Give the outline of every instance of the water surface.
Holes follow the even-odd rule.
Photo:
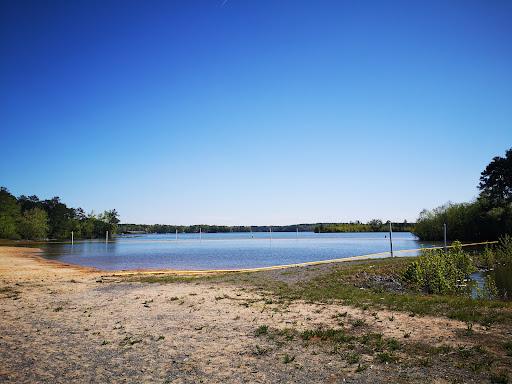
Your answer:
[[[234,233],[196,234],[179,234],[177,240],[174,234],[153,234],[120,236],[108,242],[96,240],[76,242],[72,245],[68,243],[51,243],[43,246],[44,257],[58,261],[109,270],[152,269],[170,269],[191,270],[253,268],[341,258],[389,251],[389,239],[387,233],[360,233],[318,234],[311,232],[274,232],[271,238],[269,233],[245,233]],[[393,234],[393,250],[404,250],[432,246],[430,242],[421,242],[409,232],[398,232]]]

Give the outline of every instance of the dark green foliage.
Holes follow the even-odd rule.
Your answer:
[[[20,207],[18,206],[16,198],[4,187],[0,187],[0,238],[4,238],[15,239],[20,238],[17,230],[17,225],[21,215]]]
[[[504,157],[496,156],[487,166],[481,174],[479,188],[481,191],[481,196],[487,199],[495,206],[503,206],[512,203],[512,148],[507,150]]]
[[[43,239],[47,238],[49,226],[48,223],[48,217],[47,212],[40,208],[35,207],[23,212],[18,224],[18,232],[23,239]]]
[[[87,216],[81,208],[76,209],[67,207],[58,197],[46,200],[41,200],[36,196],[20,196],[17,200],[6,188],[0,187],[0,238],[11,239],[21,239],[37,240],[49,238],[54,239],[69,239],[73,230],[75,239],[104,237],[107,230],[112,234],[116,233],[117,226],[119,222],[117,211],[111,210],[97,216],[92,213]]]
[[[459,242],[455,242],[453,247],[446,252],[438,249],[432,250],[426,250],[417,260],[410,264],[403,274],[404,279],[406,282],[420,290],[430,294],[441,294],[456,293],[462,290],[464,280],[475,270],[473,263],[469,255],[462,250],[462,246]]]
[[[423,240],[443,240],[443,224],[447,223],[448,238],[464,241],[476,241],[495,240],[506,234],[512,234],[512,148],[506,152],[506,158],[495,157],[481,174],[479,188],[481,192],[479,198],[473,202],[458,204],[449,203],[429,211],[423,209],[416,224],[414,232]]]

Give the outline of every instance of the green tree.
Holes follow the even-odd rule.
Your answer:
[[[44,239],[47,237],[49,228],[48,223],[48,216],[46,212],[42,209],[36,207],[23,212],[19,221],[18,227],[18,231],[23,239],[29,239],[33,240],[38,239]]]
[[[20,207],[18,206],[16,198],[4,187],[0,187],[0,238],[15,239],[20,237],[17,231],[17,224],[20,218]]]
[[[494,207],[499,206],[503,206],[512,203],[512,148],[507,150],[504,157],[496,156],[487,166],[481,174],[479,188],[481,192],[481,196],[489,201]]]

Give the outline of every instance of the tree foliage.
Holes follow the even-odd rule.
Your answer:
[[[11,239],[63,239],[70,238],[72,230],[75,238],[91,238],[104,237],[107,230],[112,234],[116,233],[117,226],[119,222],[119,216],[116,210],[109,210],[97,216],[93,213],[87,214],[80,208],[70,208],[57,197],[41,201],[36,195],[15,197],[6,188],[0,187],[0,238]]]
[[[506,152],[506,158],[495,157],[481,174],[479,187],[481,191],[480,195],[474,202],[455,204],[449,203],[431,210],[423,210],[418,219],[414,231],[421,240],[443,240],[444,235],[443,224],[447,225],[448,239],[466,241],[474,241],[495,240],[504,235],[512,233],[512,148]]]
[[[487,166],[481,174],[479,188],[481,192],[481,196],[491,202],[495,206],[503,206],[512,203],[512,148],[506,151],[505,157],[496,156]]]

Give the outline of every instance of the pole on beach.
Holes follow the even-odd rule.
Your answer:
[[[176,227],[176,242],[178,239],[178,231]]]
[[[444,238],[444,250],[446,253],[447,249],[447,226],[445,222],[443,226]]]
[[[299,229],[297,225],[296,232],[296,237],[298,241],[299,233]]]
[[[392,234],[392,224],[390,220],[389,225],[389,233],[390,243],[390,247],[391,257],[394,257],[393,253],[393,249]]]
[[[272,240],[272,228],[270,225],[269,230],[270,236],[270,240]]]
[[[106,235],[105,240],[106,244],[108,241],[109,233],[110,232],[106,231]]]
[[[73,246],[74,242],[74,233],[75,232],[71,231],[71,243]]]
[[[199,231],[200,240],[202,240],[202,233],[201,228],[200,226]]]

